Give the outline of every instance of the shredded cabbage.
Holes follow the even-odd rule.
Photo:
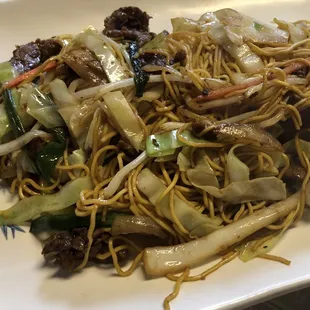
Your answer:
[[[68,161],[69,165],[84,164],[87,160],[87,156],[85,152],[81,149],[76,149],[78,150],[74,150],[70,156],[68,157]],[[74,168],[73,173],[76,177],[80,177],[79,176],[82,170],[80,169],[75,169]]]
[[[204,190],[214,197],[218,198],[230,203],[235,204],[252,201],[270,200],[271,201],[284,200],[287,196],[286,187],[284,182],[275,177],[263,177],[247,181],[239,182],[234,182],[228,185],[227,187],[220,189],[213,186],[204,186]],[[202,185],[203,183],[198,185]]]
[[[209,31],[209,35],[212,40],[217,44],[221,46],[235,59],[242,70],[247,73],[255,73],[260,70],[264,69],[264,65],[262,61],[259,56],[252,52],[248,45],[245,43],[238,45],[232,42],[227,33],[223,25],[217,25],[219,26],[212,27]]]
[[[280,28],[289,33],[289,41],[292,43],[296,43],[301,41],[307,38],[307,34],[306,33],[303,29],[303,25],[300,23],[296,24],[276,19],[278,18],[274,18],[274,21],[279,27]]]
[[[64,124],[64,122],[57,110],[57,107],[52,100],[48,96],[44,94],[36,87],[29,84],[21,91],[24,92],[27,99],[27,113],[31,115],[34,118],[40,123],[47,128],[62,127]]]
[[[209,233],[214,230],[214,226],[218,226],[221,225],[222,221],[219,217],[211,218],[198,212],[198,211],[175,195],[174,198],[175,213],[177,218],[184,228],[188,230],[191,234],[191,235],[196,237],[208,234]],[[159,203],[158,200],[166,189],[167,188],[160,179],[155,176],[149,169],[145,168],[139,173],[137,183],[138,188],[141,192],[147,196],[151,203],[160,208],[160,210],[166,218],[174,222],[175,220],[171,213],[169,205],[169,195],[166,195]],[[196,231],[198,235],[194,235]]]
[[[229,176],[230,182],[248,181],[249,179],[250,171],[247,165],[240,160],[234,153],[235,149],[243,145],[239,144],[238,144],[233,147],[230,150],[227,157],[227,168]]]
[[[70,108],[66,109],[65,108],[61,109],[62,115],[66,115],[69,120],[68,123],[68,127],[70,131],[75,138],[80,148],[87,149],[86,145],[85,145],[88,132],[89,128],[90,129],[94,114],[96,110],[99,106],[99,102],[90,99],[83,101],[83,103],[71,109]]]
[[[69,92],[65,83],[65,82],[59,79],[54,79],[53,81],[49,83],[50,90],[54,100],[57,105],[59,109],[68,107],[69,106],[77,106],[78,102],[73,95]]]
[[[198,153],[198,159],[196,167],[187,171],[187,175],[190,182],[196,187],[207,191],[208,187],[213,187],[218,189],[220,186],[214,171],[211,167],[207,160],[205,155],[204,150],[199,150]]]
[[[177,165],[178,165],[181,172],[186,172],[191,167],[190,156],[192,148],[188,146],[184,146],[186,147],[183,147],[182,151],[178,154],[177,159]]]
[[[99,104],[107,115],[109,119],[122,135],[125,139],[129,141],[136,150],[140,150],[144,149],[143,141],[144,137],[144,131],[141,125],[142,122],[139,117],[132,109],[123,94],[119,91],[115,91],[103,95],[104,102]]]
[[[93,186],[90,177],[82,177],[69,182],[61,188],[61,190],[55,194],[47,195],[37,195],[29,197],[19,201],[15,205],[8,209],[0,212],[0,225],[18,225],[22,224],[27,221],[34,219],[40,216],[44,213],[52,212],[62,210],[76,203],[80,196],[80,191],[87,189],[91,189]]]
[[[232,9],[225,8],[214,12],[214,14],[217,18],[225,27],[226,31],[231,33],[243,41],[250,41],[258,43],[288,43],[288,33],[271,25],[261,23],[254,19],[248,16],[242,14]]]
[[[110,82],[114,82],[128,78],[130,76],[129,69],[121,65],[120,61],[116,57],[111,47],[107,44],[107,40],[104,40],[104,36],[99,34],[97,30],[94,27],[90,26],[74,38],[74,41],[81,43],[94,53],[100,62]]]

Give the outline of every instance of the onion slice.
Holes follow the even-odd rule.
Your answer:
[[[182,74],[178,71],[172,67],[170,66],[162,66],[147,64],[142,69],[146,72],[152,72],[165,71],[178,76],[182,76]]]
[[[110,92],[123,88],[130,87],[135,85],[133,77],[128,79],[123,80],[94,87],[79,91],[79,92],[75,93],[75,98],[78,100],[84,100],[93,97],[97,95],[102,95],[106,93]],[[177,82],[192,83],[190,79],[185,77],[185,78],[178,75],[167,75],[167,80],[173,82]],[[149,79],[148,83],[156,83],[163,82],[163,79],[161,75],[152,75]]]
[[[111,235],[132,234],[136,234],[153,235],[159,237],[163,239],[167,238],[166,234],[160,226],[149,217],[145,216],[141,216],[121,215],[116,217],[112,224],[111,231]]]
[[[224,251],[236,243],[239,242],[255,232],[273,223],[279,219],[287,215],[296,208],[301,195],[299,191],[285,200],[276,203],[267,208],[263,209],[252,214],[224,227],[224,228],[217,230],[208,235],[197,240],[191,241],[187,243],[178,245],[147,248],[144,254],[143,260],[146,273],[152,276],[161,276],[181,272],[190,267],[194,267],[205,262],[210,257],[222,251]],[[309,191],[309,183],[306,190]]]

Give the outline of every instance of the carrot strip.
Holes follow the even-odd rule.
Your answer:
[[[17,86],[25,80],[40,73],[41,71],[46,72],[44,71],[48,71],[56,67],[57,63],[56,61],[50,61],[42,70],[42,66],[40,66],[22,74],[17,77],[6,84],[5,84],[4,88],[7,89],[13,88]]]
[[[263,78],[257,78],[257,79],[250,82],[245,83],[226,87],[216,90],[212,91],[210,91],[208,95],[200,95],[193,99],[194,102],[201,103],[206,102],[224,97],[228,94],[239,90],[244,90],[250,87],[255,86],[263,82]],[[284,68],[283,71],[287,74],[289,74],[298,70],[301,69],[306,66],[306,64],[302,62],[296,62]],[[305,60],[310,62],[310,56],[309,58],[305,58]],[[272,75],[268,77],[272,80]]]
[[[249,87],[257,85],[263,82],[263,78],[257,78],[257,79],[250,82],[230,86],[218,89],[219,90],[210,91],[208,95],[200,95],[193,99],[194,101],[199,103],[209,101],[216,99],[221,98],[228,94],[232,92],[249,88]]]
[[[296,62],[298,63],[294,63],[290,65],[283,69],[283,71],[287,74],[289,74],[300,69],[301,69],[306,66],[306,64],[302,62]],[[305,59],[305,60],[310,62],[310,57],[306,58]]]

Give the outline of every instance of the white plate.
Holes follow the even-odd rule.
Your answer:
[[[132,277],[122,278],[115,276],[114,270],[105,270],[98,268],[89,268],[81,273],[73,275],[71,279],[56,277],[55,270],[43,267],[43,259],[40,254],[41,247],[30,234],[19,234],[14,240],[6,241],[0,233],[0,309],[16,310],[21,309],[44,310],[86,309],[93,310],[112,309],[123,310],[162,309],[162,302],[165,296],[171,292],[173,283],[165,279],[144,280],[142,270],[137,270]],[[22,44],[34,39],[47,37],[63,33],[76,33],[91,23],[101,30],[105,16],[120,6],[135,4],[148,12],[152,17],[151,25],[154,32],[170,27],[169,18],[179,16],[197,17],[208,10],[214,10],[225,7],[231,7],[268,22],[275,16],[285,20],[309,19],[310,2],[306,0],[217,0],[164,0],[148,1],[137,0],[133,1],[81,0],[0,0],[0,62],[10,57],[15,44]],[[179,296],[172,304],[172,309],[188,309],[192,310],[241,308],[271,297],[304,287],[310,283],[310,249],[309,242],[310,230],[309,217],[295,228],[290,230],[280,244],[273,250],[274,254],[281,255],[293,261],[290,267],[259,259],[246,263],[236,260],[222,268],[204,281],[183,285]],[[1,208],[5,209],[11,204],[9,196],[3,189],[0,193]],[[206,266],[194,270],[204,270]]]

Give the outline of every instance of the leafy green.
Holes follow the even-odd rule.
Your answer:
[[[4,101],[4,105],[0,105],[0,139],[6,134],[12,130],[14,131],[14,136],[18,137],[25,132],[22,128],[26,127],[26,128],[30,126],[33,122],[33,118],[24,111],[21,103],[20,102],[20,97],[18,91],[15,89],[8,89],[3,92]],[[0,88],[1,86],[1,80],[0,82]]]
[[[177,138],[177,130],[173,130],[173,131],[148,136],[146,140],[146,149],[148,156],[152,157],[156,157],[170,155],[174,153],[176,148],[182,147],[184,144],[180,141]]]
[[[38,169],[40,173],[44,178],[48,182],[49,182],[52,174],[58,161],[63,155],[66,147],[65,134],[64,130],[61,128],[55,128],[51,130],[55,135],[56,140],[45,145],[45,146],[36,156],[35,162]]]
[[[255,21],[254,21],[253,25],[254,23],[254,28],[258,31],[262,30],[264,27],[264,26],[259,23]]]
[[[146,85],[149,79],[149,75],[144,71],[142,69],[142,65],[141,61],[138,57],[138,53],[139,47],[137,43],[138,42],[131,42],[128,48],[129,54],[134,72],[135,73],[134,78],[136,89],[136,96],[138,97],[142,97]]]
[[[84,227],[88,227],[90,223],[90,217],[77,217],[74,212],[69,214],[55,215],[45,215],[31,222],[30,232],[35,233],[41,232],[46,231],[44,232],[55,231],[67,231],[76,228]],[[118,213],[108,212],[105,220],[102,222],[102,214],[97,214],[96,219],[96,227],[111,227],[114,220]]]
[[[5,61],[7,62],[0,63],[0,83],[9,81],[10,80],[15,77],[16,77],[16,72],[15,70],[9,61]]]
[[[13,94],[12,90],[8,89],[5,89],[3,93],[4,101],[4,106],[7,116],[10,125],[16,138],[20,136],[25,133],[25,130],[22,122],[17,112],[16,103]]]

